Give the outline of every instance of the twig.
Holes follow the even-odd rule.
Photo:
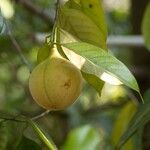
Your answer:
[[[25,120],[21,120],[13,118],[0,117],[1,120],[2,118],[2,122],[7,121],[12,121],[25,123],[26,121]]]
[[[42,113],[30,119],[33,121],[37,120],[49,114],[50,110],[46,110],[48,111],[45,111]]]
[[[57,0],[56,7],[56,8],[55,21],[58,19],[59,11],[60,7],[59,9],[60,1],[61,0]]]
[[[34,14],[43,20],[47,23],[49,24],[47,25],[53,26],[54,21],[52,17],[51,17],[47,14],[41,9],[36,7],[28,0],[15,0],[16,2],[17,3],[22,5],[22,6],[33,14]]]
[[[22,61],[22,63],[26,65],[29,69],[30,71],[32,69],[29,63],[23,54],[23,52],[20,46],[12,34],[12,33],[7,22],[5,21],[7,32],[10,39],[12,43],[15,48],[16,51],[19,55]]]

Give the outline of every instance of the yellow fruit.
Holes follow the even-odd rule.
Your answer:
[[[38,104],[46,109],[55,110],[59,110],[64,109],[73,103],[74,103],[80,94],[82,87],[82,76],[78,68],[69,61],[60,56],[60,55],[57,50],[58,49],[53,48],[52,51],[53,51],[51,56],[37,66],[32,72],[29,79],[29,87],[31,94],[34,99]]]

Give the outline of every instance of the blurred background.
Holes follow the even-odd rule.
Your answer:
[[[36,65],[36,60],[37,52],[41,45],[41,43],[37,40],[37,36],[51,32],[53,25],[55,13],[55,0],[1,0],[0,4],[2,16],[7,20],[7,26],[9,26],[9,32],[6,28],[5,24],[0,35],[0,115],[7,113],[17,115],[24,115],[31,118],[45,111],[35,103],[30,94],[28,86],[28,80],[30,73],[30,69]],[[78,150],[114,149],[114,146],[118,141],[134,113],[138,107],[139,103],[137,99],[136,94],[123,86],[113,86],[106,83],[101,96],[91,87],[85,83],[82,93],[77,102],[64,111],[51,112],[43,117],[36,120],[37,124],[42,128],[47,137],[52,139],[59,149],[68,150]],[[109,35],[114,36],[141,35],[141,25],[144,12],[149,0],[102,0],[107,22]],[[144,46],[133,46],[127,45],[119,46],[108,43],[110,51],[130,69],[135,76],[139,84],[142,94],[146,99],[150,99],[150,54]],[[0,121],[0,150],[6,149],[10,149],[10,144],[12,149],[16,149],[18,142],[23,134],[30,139],[41,145],[42,149],[46,149],[32,129],[25,124],[11,121]],[[149,122],[140,130],[124,145],[122,149],[127,150],[150,150],[150,122]],[[17,44],[12,39],[12,35],[17,40]]]

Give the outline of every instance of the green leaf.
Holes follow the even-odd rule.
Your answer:
[[[80,1],[81,0],[70,0],[65,3],[65,7],[70,8],[81,10]]]
[[[87,82],[95,89],[96,89],[96,90],[99,94],[101,97],[101,92],[104,85],[104,82],[101,80],[96,76],[95,75],[82,72],[82,75]]]
[[[50,54],[50,46],[49,45],[45,43],[46,44],[43,44],[41,48],[40,48],[38,52],[37,59],[38,63],[40,63],[46,59],[46,57],[47,59]]]
[[[103,34],[96,24],[87,16],[80,10],[68,8],[65,7],[61,9],[59,20],[59,25],[60,27],[68,32],[77,38],[78,38],[78,40],[93,44],[94,45],[98,46],[102,48],[106,49],[106,42],[105,38]]]
[[[36,124],[36,122],[35,124],[32,120],[28,120],[31,125],[38,135],[43,142],[43,144],[44,142],[46,146],[51,150],[57,150],[57,148],[53,142],[52,140],[48,140],[46,136],[44,134]]]
[[[16,150],[41,150],[41,147],[34,141],[24,136],[22,136],[21,140],[17,146]]]
[[[100,78],[104,80],[103,75],[107,74],[112,76],[112,77],[116,79],[117,78],[123,83],[127,86],[138,92],[139,92],[139,88],[136,80],[134,77],[124,64],[118,60],[113,56],[109,53],[105,51],[102,49],[90,44],[82,42],[74,42],[76,43],[61,44],[65,47],[73,51],[79,55],[81,55],[85,60],[86,61],[82,64],[82,68],[86,73],[93,74]],[[112,82],[108,81],[106,81],[110,83]],[[90,64],[90,68],[89,66]]]
[[[119,141],[120,138],[125,130],[127,129],[129,122],[135,113],[137,109],[137,106],[131,101],[129,101],[122,109],[119,113],[119,114],[114,125],[112,132],[111,140],[113,145],[116,146],[116,145]],[[125,146],[127,149],[131,149],[128,147],[134,147],[134,144],[133,139],[131,139],[125,144],[124,148],[125,150]]]
[[[70,34],[66,31],[61,28],[57,28],[57,39],[59,35],[59,42],[62,43],[68,43],[77,42],[80,40],[78,39],[74,36]]]
[[[150,50],[150,1],[147,7],[143,18],[142,27],[142,32],[144,37],[145,43],[149,50]]]
[[[107,28],[105,19],[104,14],[101,3],[99,0],[69,0],[64,6],[64,8],[77,10],[81,13],[82,13],[88,17],[99,29],[100,31],[100,35],[101,35],[98,39],[102,37],[104,40],[106,45],[107,32]],[[74,21],[80,21],[76,18],[75,18],[76,20]],[[87,33],[88,31],[89,30],[91,30],[87,28]],[[62,21],[62,16],[61,19]],[[93,32],[94,34],[94,29]],[[86,40],[85,42],[87,42]],[[90,39],[90,36],[89,37]]]
[[[75,129],[70,132],[64,145],[63,146],[62,150],[78,150],[76,149],[83,150],[97,150],[99,146],[101,140],[100,137],[100,133],[97,132],[94,128],[89,125],[86,125]]]
[[[101,1],[99,0],[80,0],[81,2],[80,1],[81,5],[81,8],[86,15],[98,26],[101,32],[102,34],[103,32],[103,36],[106,41],[107,37],[107,27],[104,15],[103,9],[101,3]]]
[[[133,117],[129,124],[127,129],[122,136],[118,144],[118,147],[121,147],[135,132],[143,127],[145,123],[146,124],[150,119],[150,99],[149,101],[150,95],[150,90],[149,92],[149,98],[146,100],[145,98],[145,104],[139,106],[139,107],[136,113]]]

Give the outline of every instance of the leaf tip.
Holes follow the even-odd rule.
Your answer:
[[[141,99],[143,104],[145,104],[144,100],[140,92],[139,91],[139,95]]]

